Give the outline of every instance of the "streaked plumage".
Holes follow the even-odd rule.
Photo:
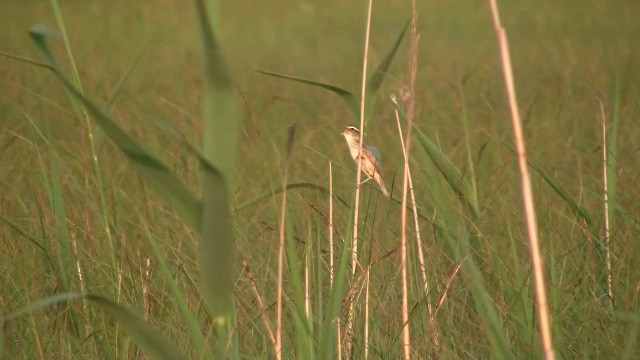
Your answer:
[[[379,164],[371,151],[367,146],[363,145],[362,154],[361,169],[369,178],[373,178],[378,184],[385,197],[389,197],[389,194],[383,181],[381,173],[379,168]],[[359,153],[360,131],[355,127],[349,126],[344,129],[342,133],[349,147],[350,154],[354,161],[357,161]]]

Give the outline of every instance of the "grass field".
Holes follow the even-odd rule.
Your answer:
[[[265,75],[255,69],[310,79],[348,89],[359,99],[366,14],[366,2],[222,1],[216,14],[220,44],[234,81],[226,88],[205,72],[198,14],[191,1],[61,1],[57,17],[55,1],[0,1],[0,242],[0,299],[4,321],[0,349],[6,359],[139,358],[174,350],[189,358],[274,358],[274,347],[267,328],[276,328],[279,239],[286,233],[286,265],[284,272],[283,358],[337,358],[336,319],[342,319],[342,338],[350,304],[354,310],[352,357],[393,359],[402,357],[400,242],[403,155],[390,94],[399,97],[408,90],[410,33],[406,34],[375,97],[377,101],[367,125],[365,142],[379,146],[384,162],[382,170],[393,199],[383,198],[372,180],[361,187],[359,220],[359,266],[352,277],[349,248],[352,231],[356,170],[340,133],[346,125],[359,125],[339,96],[327,90]],[[500,1],[502,21],[508,34],[534,192],[556,358],[634,359],[640,357],[640,156],[640,42],[640,4],[636,1]],[[407,227],[411,355],[415,358],[540,358],[542,354],[518,168],[498,48],[487,2],[469,1],[419,1],[419,45],[411,164],[429,291],[424,294],[412,219]],[[166,177],[177,178],[202,201],[193,224],[177,204],[179,196],[149,180],[149,159],[120,151],[104,128],[50,70],[16,58],[46,62],[27,32],[38,23],[55,30],[49,42],[62,71],[76,85],[75,69],[84,94],[139,144],[166,165]],[[373,4],[369,58],[370,73],[382,61],[411,15],[411,1],[377,1]],[[335,272],[345,278],[333,291],[330,284],[329,207],[329,163],[332,167]],[[221,325],[218,309],[227,306],[215,287],[218,278],[234,286],[230,322]],[[281,204],[288,126],[298,124],[288,165],[286,213]],[[605,239],[603,165],[603,117],[606,124],[609,247]],[[223,247],[207,248],[207,233],[217,240],[219,226],[230,231]],[[424,142],[431,142],[449,162],[437,165]],[[221,107],[233,112],[237,102],[237,122],[218,116]],[[216,225],[207,227],[207,211],[213,211]],[[611,276],[612,297],[607,296],[607,274]],[[70,57],[60,26],[66,26]],[[605,252],[611,255],[611,271],[606,270]],[[458,171],[458,178],[446,178],[446,170]]]

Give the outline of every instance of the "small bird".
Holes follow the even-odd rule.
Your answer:
[[[361,170],[369,177],[363,183],[372,178],[377,182],[384,196],[388,198],[389,194],[386,188],[379,168],[380,164],[374,155],[371,148],[363,144],[362,149],[362,155]],[[347,126],[342,133],[349,147],[350,154],[354,161],[357,161],[359,154],[360,132],[355,126]]]

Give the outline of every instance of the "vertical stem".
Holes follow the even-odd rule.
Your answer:
[[[503,67],[503,73],[510,109],[515,142],[521,176],[522,192],[529,242],[529,246],[533,269],[537,310],[544,354],[547,360],[555,360],[546,294],[546,289],[544,275],[543,262],[540,254],[537,225],[531,182],[527,164],[526,151],[521,122],[515,91],[510,55],[506,33],[500,21],[496,0],[489,0],[496,33],[498,39]]]
[[[607,142],[606,123],[606,119],[603,102],[598,98],[600,107],[602,120],[603,152],[603,191],[604,213],[604,239],[605,255],[606,277],[606,289],[610,307],[613,306],[612,281],[611,269],[610,244],[610,228],[609,207],[608,184],[608,163]]]
[[[424,252],[422,246],[422,240],[418,217],[418,214],[411,172],[409,166],[408,171],[408,179],[411,204],[413,212],[413,217],[416,236],[416,248],[418,256],[419,267],[423,282],[423,289],[426,300],[427,308],[426,306],[427,316],[432,333],[431,338],[432,343],[434,346],[438,346],[439,342],[437,334],[435,332],[435,318],[429,292],[429,286],[426,273],[426,268],[424,256]],[[408,161],[409,157],[408,149],[405,143],[400,122],[400,118],[398,108],[400,106],[394,94],[390,95],[390,97],[395,106],[395,114],[399,137],[401,144],[404,158]]]
[[[368,360],[369,340],[369,310],[370,288],[370,267],[367,268],[365,275],[365,303],[364,326],[364,360]]]
[[[409,183],[409,173],[408,152],[410,145],[411,119],[409,119],[407,134],[407,140],[403,151],[405,155],[404,158],[403,185],[403,190],[401,204],[401,230],[400,243],[401,273],[402,299],[402,324],[403,324],[401,337],[404,357],[406,360],[410,360],[410,330],[409,321],[408,298],[408,280],[407,257],[408,246],[407,245],[407,202]]]
[[[360,130],[359,155],[358,159],[362,158],[362,151],[365,132],[364,124],[365,112],[366,86],[368,56],[371,20],[372,6],[373,0],[369,0],[368,5],[366,26],[363,55],[361,93],[360,110]],[[358,266],[358,228],[359,206],[360,195],[361,173],[361,161],[357,161],[356,187],[354,204],[354,208],[352,248],[352,276],[355,277],[355,273]],[[354,302],[352,301],[349,306],[346,334],[347,337],[346,346],[347,357],[350,357],[354,310]]]
[[[292,149],[295,130],[295,123],[289,127],[289,130],[287,140],[285,158],[283,168],[281,210],[281,215],[279,227],[279,242],[278,265],[277,301],[277,313],[276,336],[276,359],[282,359],[282,323],[283,301],[283,282],[284,262],[285,240],[286,212],[288,171],[290,155]]]
[[[329,258],[330,278],[330,289],[333,290],[334,276],[334,246],[333,235],[334,231],[333,224],[333,185],[332,168],[332,164],[333,163],[329,162],[329,229],[329,252],[330,260]],[[337,324],[336,337],[336,343],[337,359],[341,360],[342,358],[341,324],[339,316],[336,320]]]
[[[245,259],[241,257],[242,264],[246,273],[253,292],[256,298],[258,306],[260,310],[262,322],[267,332],[268,337],[271,343],[274,347],[275,352],[277,355],[278,351],[276,345],[276,341],[270,324],[266,314],[264,303],[261,296],[258,290],[256,281],[252,271],[248,263]]]

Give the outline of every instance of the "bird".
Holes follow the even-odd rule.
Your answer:
[[[362,149],[362,154],[361,169],[368,177],[363,183],[372,178],[377,182],[384,196],[389,198],[389,194],[384,183],[380,169],[380,163],[373,154],[372,148],[363,144]],[[349,147],[350,154],[354,161],[357,163],[359,156],[360,132],[355,126],[347,126],[341,134],[343,135]]]

